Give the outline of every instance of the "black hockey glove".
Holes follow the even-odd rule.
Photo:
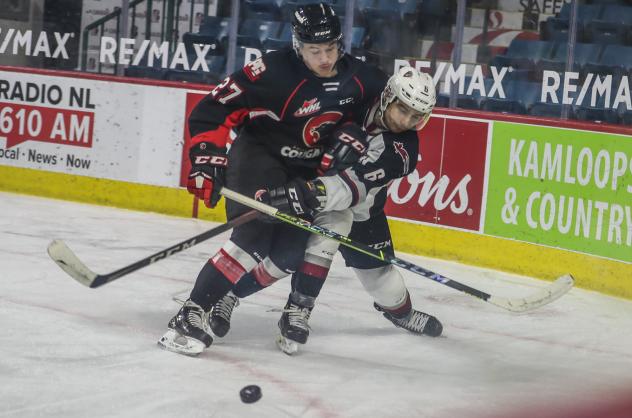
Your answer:
[[[225,149],[220,149],[213,144],[204,142],[192,146],[189,152],[191,164],[191,168],[187,183],[187,190],[203,201],[206,206],[210,208],[214,207],[221,198],[220,191],[224,184],[225,178],[225,172],[228,161]]]
[[[322,157],[319,169],[319,174],[323,174],[328,171],[332,170],[336,172],[341,171],[355,164],[366,151],[368,147],[368,142],[367,133],[359,126],[353,123],[348,123],[337,129],[333,134],[334,144]]]
[[[325,186],[318,180],[310,181],[306,181],[302,179],[295,179],[283,186],[272,189],[258,191],[255,199],[276,208],[281,212],[304,218],[311,218],[316,212],[322,208],[321,200],[323,203],[326,195]]]

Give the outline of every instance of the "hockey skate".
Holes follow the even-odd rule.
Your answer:
[[[443,327],[437,318],[417,310],[413,309],[406,315],[402,317],[397,317],[386,311],[374,302],[374,308],[383,313],[384,317],[398,327],[403,328],[413,333],[427,335],[432,337],[436,337],[441,335]]]
[[[197,356],[206,348],[212,344],[213,339],[204,326],[204,322],[206,321],[205,314],[201,307],[190,300],[186,300],[179,311],[169,322],[168,326],[169,330],[159,339],[158,344],[161,348],[181,354],[192,356]]]
[[[210,328],[214,335],[220,337],[224,337],[230,329],[230,322],[232,313],[234,308],[239,305],[239,298],[231,291],[221,299],[213,306],[210,314],[208,320]]]
[[[280,333],[276,341],[278,348],[285,353],[289,355],[295,354],[298,350],[298,344],[305,344],[309,335],[309,330],[308,321],[313,307],[304,307],[288,300],[278,324]]]

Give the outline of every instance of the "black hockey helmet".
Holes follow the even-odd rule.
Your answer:
[[[340,54],[342,56],[342,33],[340,21],[338,17],[331,6],[325,3],[316,3],[312,4],[299,5],[296,9],[293,15],[292,22],[293,44],[298,54],[298,48],[301,43],[325,43],[333,41],[337,41],[339,46]]]

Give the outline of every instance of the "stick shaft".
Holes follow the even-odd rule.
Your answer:
[[[506,298],[490,294],[439,274],[407,261],[375,249],[336,232],[313,224],[300,218],[283,213],[273,207],[235,192],[229,189],[223,188],[221,193],[227,198],[257,210],[291,225],[305,230],[311,233],[326,237],[366,255],[399,267],[494,305],[512,312],[525,312],[547,304],[562,296],[573,287],[574,281],[570,273],[560,277],[551,284],[525,297],[513,298]]]

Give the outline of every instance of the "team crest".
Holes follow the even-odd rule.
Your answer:
[[[408,153],[402,142],[394,141],[393,143],[395,151],[400,157],[402,159],[404,167],[403,173],[407,173],[409,170],[410,162],[410,158]]]
[[[317,98],[309,100],[305,100],[303,104],[294,114],[295,117],[302,117],[307,116],[321,110],[320,103]]]

